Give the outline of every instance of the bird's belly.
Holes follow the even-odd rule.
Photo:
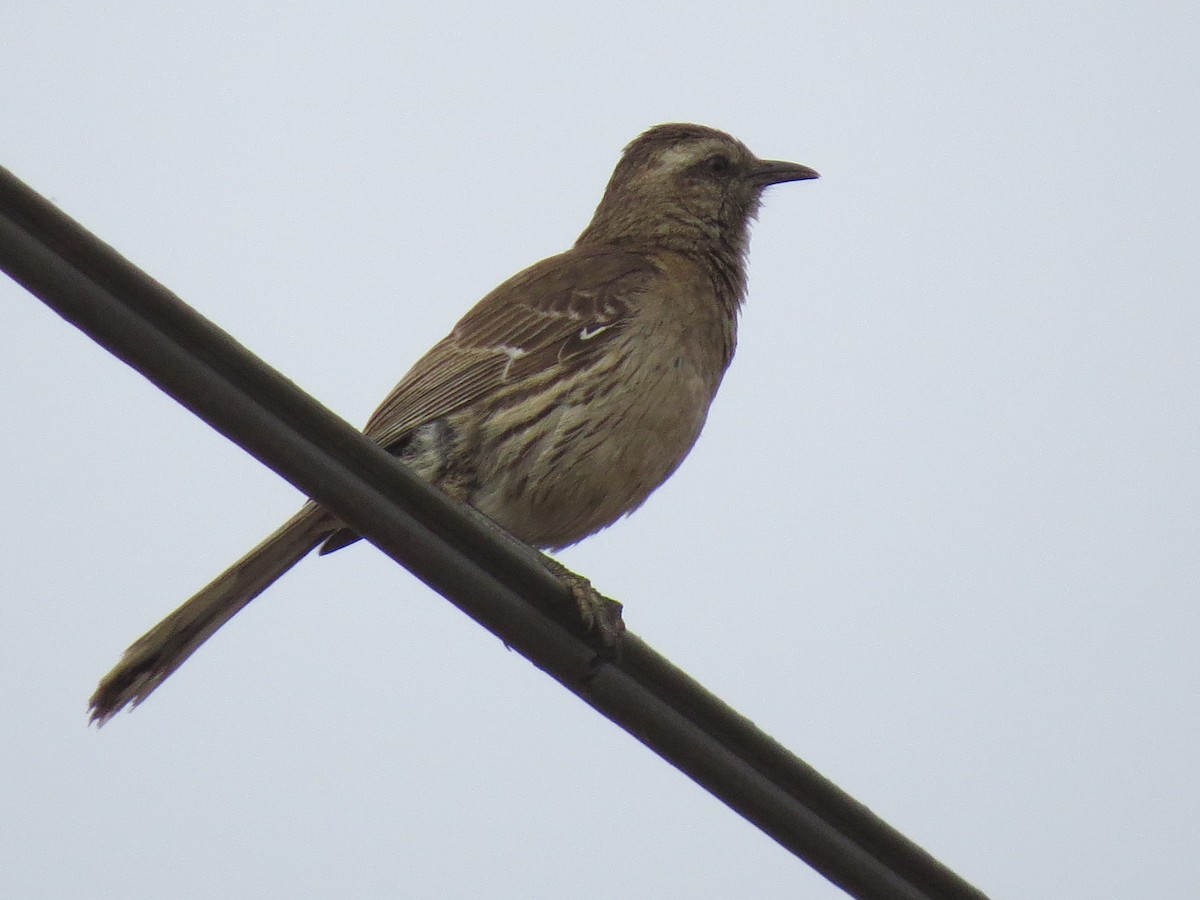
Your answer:
[[[620,394],[599,398],[566,396],[546,417],[542,437],[515,455],[510,447],[498,447],[486,456],[492,464],[480,469],[469,503],[533,546],[555,549],[577,542],[638,508],[675,470],[693,446],[703,426],[713,391],[698,374],[677,362],[628,381]]]

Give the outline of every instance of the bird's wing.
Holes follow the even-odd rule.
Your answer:
[[[373,414],[363,432],[387,448],[419,426],[448,415],[492,393],[535,381],[558,377],[587,366],[612,341],[633,316],[635,298],[660,271],[645,255],[609,248],[577,248],[528,268],[495,289],[466,314],[450,333],[414,365]]]

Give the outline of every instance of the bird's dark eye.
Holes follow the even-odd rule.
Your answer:
[[[718,153],[707,158],[704,163],[705,166],[710,173],[719,175],[727,173],[731,169],[732,163],[728,156]]]

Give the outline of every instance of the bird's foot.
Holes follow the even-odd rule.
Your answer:
[[[571,593],[583,630],[597,641],[602,658],[614,658],[619,654],[620,641],[626,629],[622,616],[622,604],[599,593],[587,578],[571,571],[554,559],[546,557],[549,568],[558,580],[566,586]]]

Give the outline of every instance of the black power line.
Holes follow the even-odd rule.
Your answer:
[[[601,661],[576,624],[568,591],[540,563],[540,555],[415,477],[391,457],[5,170],[0,167],[0,267],[65,318],[330,511],[538,666],[855,898],[986,900],[983,894],[862,806],[630,633],[625,635],[618,660]]]

